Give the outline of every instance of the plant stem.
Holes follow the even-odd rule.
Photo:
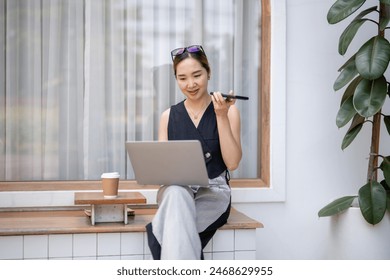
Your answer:
[[[370,154],[368,166],[367,177],[367,181],[369,182],[373,181],[377,181],[378,160],[379,148],[380,133],[381,119],[381,110],[375,114],[373,118],[372,132],[370,150]],[[379,18],[383,17],[385,12],[386,6],[380,1],[379,14]],[[378,24],[378,35],[384,37],[385,35],[384,29],[381,31]]]
[[[372,136],[371,141],[370,154],[368,166],[367,180],[368,182],[373,181],[377,181],[378,158],[379,150],[380,131],[381,119],[381,111],[380,111],[374,115],[372,129]]]

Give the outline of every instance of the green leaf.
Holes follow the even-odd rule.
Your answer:
[[[384,118],[384,122],[388,133],[390,136],[390,116],[385,116]]]
[[[381,184],[387,192],[390,192],[390,188],[388,184],[387,184],[385,180],[383,180],[380,182]]]
[[[371,80],[377,79],[383,75],[387,68],[389,63],[390,57],[390,43],[384,38],[380,36],[375,36],[366,42],[359,50],[356,54],[356,62],[355,60],[356,67],[361,76],[366,79]]]
[[[348,209],[351,205],[353,201],[357,196],[346,196],[341,198],[340,198],[330,203],[321,209],[318,213],[318,217],[323,217],[335,215],[340,213]]]
[[[360,188],[359,193],[359,205],[363,216],[367,222],[373,225],[379,223],[382,219],[384,215],[386,210],[387,196],[386,191],[382,185],[376,181],[372,181]]]
[[[378,112],[382,107],[385,101],[387,92],[387,84],[386,80],[383,76],[378,79],[372,81],[370,80],[364,79],[360,82],[356,88],[353,99],[353,103],[357,112],[362,116],[367,118],[372,116]]]
[[[384,158],[380,166],[380,168],[383,172],[384,178],[385,178],[385,182],[390,186],[390,156],[388,156]]]
[[[328,12],[327,17],[328,23],[333,24],[337,23],[348,17],[348,16],[352,14],[357,10],[364,4],[366,0],[337,0],[331,7],[329,11]]]
[[[347,27],[342,34],[339,40],[339,54],[344,55],[348,48],[351,42],[355,36],[357,32],[361,26],[365,21],[368,21],[368,19],[363,19],[363,17],[372,12],[377,10],[377,8],[378,7],[374,6],[361,12]]]
[[[340,106],[351,96],[353,96],[355,92],[357,86],[363,78],[359,75],[349,84],[344,93],[341,100]]]
[[[348,59],[338,70],[339,73],[341,71],[351,63],[353,62],[354,64],[355,62],[354,63],[355,59],[355,55],[354,55]]]
[[[380,31],[384,31],[387,26],[390,20],[390,3],[384,3],[383,10],[381,14],[380,12],[380,16],[379,25]],[[384,1],[386,2],[390,2],[390,1]]]
[[[350,59],[345,66],[342,67],[342,71],[341,72],[337,78],[333,86],[333,89],[336,91],[342,88],[343,87],[349,82],[358,74],[355,64],[355,60],[353,58],[352,60]]]
[[[342,143],[342,147],[341,145],[342,150],[343,150],[349,146],[351,144],[358,134],[363,126],[364,122],[364,117],[363,117],[358,114],[356,114],[353,119],[352,123],[348,131],[344,137]]]
[[[390,5],[390,0],[380,0],[381,3]]]
[[[387,207],[386,205],[387,211],[389,211],[390,213],[390,186],[385,182],[387,181],[383,180],[380,182],[382,186],[383,186],[386,191],[387,195]]]
[[[362,11],[359,15],[354,18],[356,19],[360,19],[367,15],[368,14],[374,11],[377,11],[377,6],[373,6],[367,9]]]
[[[368,14],[374,11],[377,11],[377,6],[373,6],[369,8],[365,10],[364,10],[357,16],[356,16],[354,20],[360,19],[367,15]]]
[[[385,180],[382,180],[380,183],[384,188],[386,190],[387,196],[387,200],[386,198],[387,204],[386,202],[387,207],[386,205],[387,211],[389,211],[390,213],[390,188],[388,184],[387,184]]]
[[[387,207],[386,205],[387,211],[390,211],[390,192],[387,192]]]
[[[341,106],[336,117],[336,124],[338,128],[340,128],[346,125],[355,115],[357,113],[354,107],[353,102],[353,96],[350,96]]]
[[[360,20],[356,20],[352,21],[344,31],[341,36],[339,40],[338,51],[340,55],[344,55],[346,52],[350,44],[357,32],[361,26],[368,19],[358,19]]]

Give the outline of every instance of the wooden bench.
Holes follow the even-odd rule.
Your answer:
[[[131,209],[135,211],[135,216],[128,216],[128,224],[114,222],[112,223],[98,223],[92,227],[90,219],[85,213],[85,209],[73,209],[45,210],[44,208],[40,210],[32,210],[24,209],[8,211],[0,211],[0,236],[19,235],[56,234],[81,233],[139,232],[144,232],[146,226],[152,219],[157,209],[157,205],[147,205],[143,206],[137,205],[130,205]],[[259,222],[250,218],[233,208],[227,223],[220,229],[252,229],[261,228],[264,226]]]
[[[0,259],[144,259],[151,259],[145,229],[145,225],[151,221],[156,211],[157,206],[152,204],[140,205],[127,205],[136,212],[134,216],[127,216],[129,223],[117,222],[107,222],[91,225],[90,217],[86,215],[85,210],[91,210],[86,205],[74,205],[74,194],[78,192],[88,192],[101,191],[101,181],[95,181],[48,181],[40,182],[0,182],[0,193],[5,204],[0,209]],[[233,208],[228,222],[218,231],[204,250],[206,259],[256,259],[256,230],[264,226]],[[146,191],[145,194],[153,193],[158,187],[154,186],[142,186],[142,188],[133,181],[124,180],[120,182],[120,191]],[[153,199],[152,195],[147,199]]]
[[[129,205],[135,212],[134,216],[128,216],[128,224],[117,222],[109,223],[98,223],[92,226],[90,219],[85,213],[85,209],[72,207],[65,209],[13,209],[9,211],[0,208],[0,259],[129,259],[151,259],[146,236],[145,225],[151,221],[156,211],[156,205]],[[254,259],[256,254],[256,229],[264,227],[261,223],[250,218],[233,208],[228,221],[216,234],[205,249],[205,259]]]

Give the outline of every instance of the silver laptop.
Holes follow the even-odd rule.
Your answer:
[[[134,172],[137,183],[143,185],[196,185],[207,186],[209,181],[202,149],[200,142],[196,140],[187,140],[185,141],[130,141],[126,142],[126,147]]]

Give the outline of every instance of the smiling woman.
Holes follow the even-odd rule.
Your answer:
[[[268,180],[269,140],[267,116],[261,114],[268,114],[267,99],[260,101],[260,88],[268,95],[267,67],[262,67],[263,78],[259,79],[260,61],[260,25],[265,30],[270,27],[263,24],[270,18],[261,16],[261,7],[267,7],[263,11],[269,13],[269,1],[250,0],[246,1],[180,1],[173,4],[169,0],[155,1],[44,1],[44,6],[38,1],[1,0],[0,5],[0,19],[4,24],[0,24],[0,47],[6,51],[0,53],[0,60],[5,61],[0,70],[0,134],[0,181],[60,180],[97,180],[104,171],[118,171],[124,179],[133,179],[133,172],[123,144],[128,140],[154,140],[158,138],[159,119],[162,112],[172,104],[179,102],[184,98],[176,83],[168,51],[178,46],[202,45],[207,52],[212,71],[212,78],[209,82],[209,90],[227,92],[232,88],[238,94],[250,96],[251,102],[235,102],[241,114],[243,157],[239,168],[231,174],[233,178],[264,179],[266,185]],[[206,102],[202,106],[189,108],[194,119],[199,120],[206,107]],[[185,50],[180,49],[171,55],[176,56]],[[268,41],[267,33],[262,33],[262,39]],[[188,53],[196,48],[187,48]]]

